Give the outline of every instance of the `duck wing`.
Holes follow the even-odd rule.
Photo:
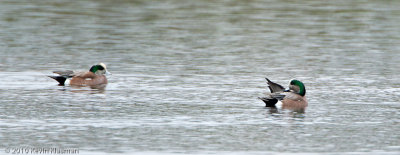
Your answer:
[[[263,101],[266,105],[266,107],[274,107],[276,103],[280,100],[284,100],[282,99],[286,96],[284,92],[285,88],[282,86],[269,80],[268,78],[264,78],[267,80],[268,88],[269,88],[271,93],[267,93],[265,97],[259,97],[259,99]]]
[[[66,78],[78,77],[87,78],[93,78],[94,76],[95,75],[91,72],[85,71],[78,71],[66,70],[64,71],[53,71],[53,73],[60,74],[58,75]]]
[[[259,97],[259,99],[263,101],[266,105],[266,107],[274,107],[276,103],[280,100],[282,100],[285,96],[285,95],[282,91],[282,93],[277,92],[279,93],[270,93],[265,95],[267,96],[263,97]]]
[[[74,76],[74,71],[70,70],[67,70],[63,71],[53,71],[53,73],[59,74],[61,76],[66,78],[70,78]]]
[[[267,83],[271,93],[279,92],[283,92],[285,89],[284,87],[278,84],[271,81],[267,78],[265,78],[267,81]]]
[[[88,71],[83,71],[85,72],[78,72],[74,73],[74,77],[85,78],[93,78],[91,79],[95,78],[96,74],[93,73]]]

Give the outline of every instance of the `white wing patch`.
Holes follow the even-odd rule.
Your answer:
[[[67,78],[65,82],[64,81],[64,85],[69,85],[71,80],[69,79],[71,78]]]

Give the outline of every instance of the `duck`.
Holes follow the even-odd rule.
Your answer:
[[[308,106],[308,102],[305,96],[306,94],[306,90],[305,85],[301,81],[294,79],[290,80],[289,87],[290,88],[286,89],[283,86],[271,81],[267,78],[265,78],[267,81],[268,87],[271,93],[267,93],[265,97],[259,97],[259,100],[260,99],[265,103],[266,107],[275,107],[275,106],[280,100],[282,104],[282,108],[289,109],[295,109],[304,108]]]
[[[74,86],[90,86],[103,85],[108,83],[107,79],[105,75],[108,74],[112,74],[110,73],[109,73],[105,64],[104,63],[100,63],[96,65],[94,65],[87,71],[79,72],[75,72],[71,70],[59,71],[53,71],[53,73],[59,74],[56,76],[47,76],[57,81],[57,83],[58,81],[60,86],[64,86],[67,79],[70,79],[69,84],[69,85]]]

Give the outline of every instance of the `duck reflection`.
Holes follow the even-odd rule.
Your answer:
[[[105,92],[105,87],[106,89],[107,84],[100,84],[102,85],[87,86],[63,86],[63,88],[58,90],[65,91],[69,91],[75,93],[88,93],[92,94],[103,93]]]
[[[274,116],[283,116],[281,115],[289,116],[295,118],[303,118],[305,117],[304,113],[305,114],[306,107],[283,107],[279,108],[276,106],[268,106],[270,107],[265,107],[267,110],[267,117]]]

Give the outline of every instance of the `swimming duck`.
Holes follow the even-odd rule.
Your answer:
[[[282,103],[282,108],[286,108],[290,109],[297,108],[305,108],[308,104],[306,97],[305,98],[306,90],[304,84],[300,81],[295,79],[291,80],[289,84],[289,88],[287,89],[280,85],[271,81],[267,78],[266,77],[267,83],[271,93],[267,93],[265,97],[259,97],[266,105],[266,107],[275,107],[275,104],[279,101],[283,102]]]
[[[107,70],[106,66],[104,63],[100,63],[92,66],[89,71],[79,72],[75,72],[70,70],[62,71],[54,71],[52,72],[60,75],[56,76],[49,76],[49,77],[54,79],[59,82],[59,85],[64,85],[66,80],[70,78],[70,80],[69,84],[75,86],[93,86],[98,85],[107,84],[107,79],[105,75],[110,73]]]

